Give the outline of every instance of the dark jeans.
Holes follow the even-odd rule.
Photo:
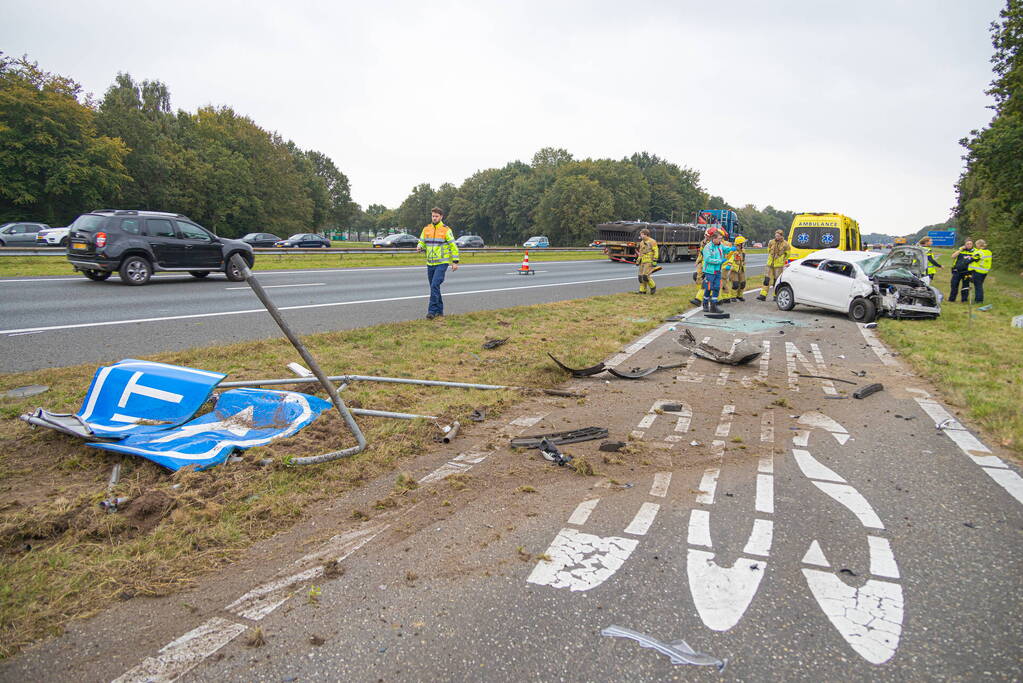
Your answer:
[[[951,294],[948,301],[955,302],[961,286],[962,287],[961,302],[967,302],[969,298],[970,278],[969,271],[959,271],[953,270],[951,274]]]
[[[972,274],[972,280],[975,292],[974,299],[974,303],[981,304],[984,300],[984,292],[983,285],[985,278],[986,280],[987,273],[981,273],[974,271]]]
[[[443,315],[443,303],[441,293],[441,285],[444,281],[449,264],[443,264],[427,266],[428,281],[430,286],[430,297],[428,309],[428,314],[437,315]]]
[[[714,301],[718,299],[720,291],[721,279],[721,272],[720,271],[713,273],[704,272],[704,285],[705,297],[707,297]]]

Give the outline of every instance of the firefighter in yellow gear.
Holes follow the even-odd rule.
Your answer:
[[[739,301],[745,301],[743,295],[746,284],[746,253],[744,250],[744,245],[746,238],[740,235],[735,238],[734,242],[735,250],[729,254],[726,266],[728,275],[729,287],[733,297]]]
[[[652,277],[655,266],[659,256],[659,250],[657,242],[651,237],[648,228],[643,228],[640,233],[641,240],[637,250],[637,258],[636,262],[639,268],[639,289],[638,294],[644,294],[648,292],[652,295],[656,293],[656,285]]]
[[[774,238],[768,244],[768,260],[763,281],[763,285],[757,297],[757,301],[766,301],[766,296],[770,288],[774,286],[788,261],[791,247],[785,239],[782,230],[776,230]]]

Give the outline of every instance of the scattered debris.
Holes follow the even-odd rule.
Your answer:
[[[607,438],[608,432],[607,428],[593,427],[580,428],[582,429],[518,437],[511,439],[510,446],[516,448],[539,448],[542,442],[546,440],[553,444],[565,444]]]
[[[762,348],[746,340],[739,340],[730,351],[725,351],[707,343],[697,342],[691,331],[687,329],[684,333],[676,338],[676,342],[699,357],[723,364],[734,365],[746,364],[759,357],[763,352]]]
[[[574,369],[565,365],[548,352],[547,355],[560,367],[571,374],[576,377],[583,377],[597,374],[605,370],[606,365],[602,362],[588,368]]]
[[[321,646],[325,644],[326,640],[320,636],[315,634],[311,634],[309,639],[309,643],[314,646]]]
[[[986,311],[990,310],[993,306],[993,304],[989,304],[984,306],[978,307],[977,311]]]
[[[863,326],[867,329],[873,329],[877,327],[877,323],[875,322],[869,322],[871,323],[867,323]]]
[[[454,421],[449,425],[438,425],[441,432],[441,435],[435,437],[435,441],[444,443],[446,444],[451,442],[458,434],[460,428],[460,424],[458,421]]]
[[[665,403],[660,406],[661,410],[665,412],[680,412],[683,408],[682,404],[678,403]]]
[[[605,368],[608,372],[617,377],[624,379],[637,379],[645,377],[655,372],[659,369],[659,366],[655,366],[648,368],[633,368],[632,372],[623,372],[610,367]]]
[[[474,422],[483,422],[486,418],[486,409],[481,407],[482,408],[477,408],[472,411],[469,416],[469,419]]]
[[[3,394],[3,398],[8,398],[13,399],[24,398],[34,396],[48,391],[49,387],[48,385],[29,385],[25,386],[19,387],[7,391]]]
[[[883,385],[879,383],[873,383],[856,390],[853,394],[853,397],[857,399],[862,399],[875,393],[883,390]]]
[[[829,376],[816,375],[797,373],[798,377],[808,378],[812,378],[829,380],[841,382],[856,385],[856,382],[840,378]]]
[[[493,339],[489,339],[482,344],[482,348],[487,349],[492,349],[500,346],[506,343],[510,338]]]
[[[947,418],[936,424],[936,430],[940,431],[955,424],[956,420],[953,418]]]
[[[720,312],[717,313],[713,312],[704,312],[703,315],[704,317],[712,319],[725,319],[730,318],[730,313]]]
[[[689,445],[695,447],[700,446],[703,444],[702,443],[696,440],[692,440]]]
[[[853,577],[857,576],[857,573],[848,568],[841,568],[838,573],[848,575]]]
[[[555,463],[559,466],[564,466],[572,460],[572,456],[564,454],[558,449],[556,445],[546,438],[543,438],[538,448],[542,456],[547,460]]]
[[[626,442],[609,442],[611,441],[602,443],[597,450],[604,452],[620,452],[626,446]]]
[[[123,508],[131,499],[127,497],[117,497],[104,500],[99,503],[100,507],[107,512],[117,512],[119,508]]]
[[[669,658],[673,664],[689,664],[701,666],[715,666],[720,674],[725,669],[727,661],[696,651],[681,639],[666,643],[628,628],[613,625],[602,630],[600,635],[612,637],[622,637],[634,640],[643,647],[653,649]]]
[[[851,370],[850,372],[854,375],[860,377],[865,377],[867,373],[865,370],[858,370],[860,371]]]

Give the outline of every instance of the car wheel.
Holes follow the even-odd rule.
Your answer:
[[[206,277],[209,275],[209,271],[189,271],[189,274],[197,279],[201,279]]]
[[[132,256],[125,259],[122,263],[119,270],[119,275],[122,282],[127,285],[136,286],[146,285],[152,276],[152,266],[145,258],[137,256]]]
[[[793,309],[795,305],[794,296],[793,292],[790,286],[786,284],[777,286],[775,292],[776,302],[779,309],[785,311],[789,311]]]
[[[234,264],[232,258],[235,254],[230,255],[228,258],[224,273],[229,281],[236,282],[244,281],[245,278],[241,269]],[[238,256],[244,260],[244,258],[240,255]]]
[[[99,270],[84,270],[83,273],[88,279],[95,281],[104,281],[111,277],[112,272]]]
[[[876,306],[869,299],[859,298],[853,301],[849,309],[848,315],[851,320],[858,323],[864,323],[873,322],[876,318]]]

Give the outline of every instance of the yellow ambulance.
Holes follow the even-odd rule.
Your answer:
[[[848,251],[857,251],[862,250],[860,231],[857,221],[847,216],[835,213],[802,213],[794,217],[788,238],[791,247],[790,260],[801,258],[817,250],[829,248],[835,248]]]

